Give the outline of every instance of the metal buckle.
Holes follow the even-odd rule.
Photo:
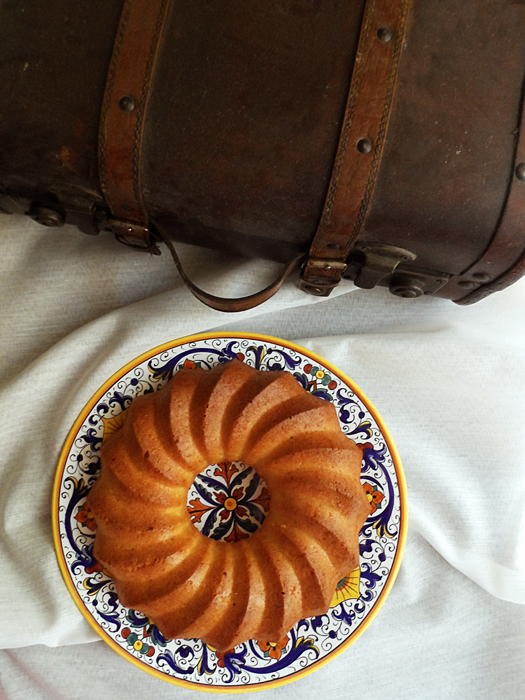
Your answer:
[[[307,260],[301,275],[301,281],[299,286],[302,291],[315,296],[329,296],[332,290],[338,285],[343,274],[346,269],[346,263],[340,260],[320,259],[310,259]],[[337,271],[336,276],[315,277],[315,271],[326,272]],[[305,274],[308,269],[308,277],[305,279]]]
[[[117,241],[140,252],[150,253],[156,255],[162,254],[149,228],[144,225],[114,217],[104,218],[103,223],[99,227],[114,234]]]

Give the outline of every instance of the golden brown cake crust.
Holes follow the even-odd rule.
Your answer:
[[[98,526],[93,554],[113,577],[120,602],[149,616],[166,638],[199,638],[221,652],[251,638],[269,641],[280,640],[298,620],[326,612],[338,581],[358,565],[358,534],[369,512],[369,505],[359,480],[362,451],[341,432],[334,405],[307,393],[289,372],[261,372],[235,359],[209,370],[181,369],[161,391],[134,399],[122,427],[101,445],[101,473],[88,498]],[[254,469],[265,482],[271,496],[269,513],[261,527],[249,538],[236,542],[220,542],[204,536],[193,526],[186,507],[187,492],[196,476],[210,464],[226,461],[240,461]]]

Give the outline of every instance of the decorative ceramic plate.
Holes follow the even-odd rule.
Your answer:
[[[291,342],[259,335],[226,333],[222,335],[202,334],[170,342],[138,357],[110,378],[93,396],[74,423],[59,459],[53,498],[53,518],[55,542],[60,567],[73,598],[91,625],[113,649],[142,669],[169,682],[188,687],[219,692],[239,692],[292,682],[329,661],[351,644],[369,624],[388,595],[398,571],[406,534],[407,516],[405,485],[400,459],[387,429],[375,408],[355,384],[330,363]],[[237,358],[263,371],[288,370],[307,391],[335,404],[343,433],[364,447],[361,480],[370,502],[370,513],[360,533],[360,565],[340,581],[327,614],[302,620],[282,639],[269,642],[251,640],[221,654],[197,639],[167,641],[145,615],[120,605],[112,581],[92,555],[96,524],[83,503],[99,473],[99,451],[103,438],[119,427],[123,412],[137,396],[161,388],[180,368],[190,366],[209,367]],[[210,465],[189,490],[187,504],[189,517],[207,536],[231,541],[248,536],[263,520],[268,508],[268,492],[256,473],[242,463]]]

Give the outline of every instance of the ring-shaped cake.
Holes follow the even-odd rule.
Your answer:
[[[197,637],[221,652],[249,639],[279,641],[300,619],[326,613],[339,580],[358,565],[358,533],[371,510],[359,479],[363,451],[341,432],[334,405],[305,391],[289,372],[258,371],[235,359],[209,370],[181,368],[162,390],[136,398],[125,413],[123,426],[104,441],[101,451],[101,474],[87,498],[97,524],[94,555],[114,579],[121,604],[146,614],[167,639]],[[249,538],[234,542],[217,541],[200,533],[191,521],[186,507],[187,493],[196,476],[210,464],[239,461],[253,468],[265,481],[271,497],[268,515],[259,529]]]

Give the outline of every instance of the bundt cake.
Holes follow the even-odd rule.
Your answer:
[[[256,370],[236,359],[209,370],[197,368],[179,370],[161,391],[137,397],[126,412],[123,426],[102,443],[101,473],[87,500],[97,523],[94,555],[114,580],[121,604],[146,614],[166,638],[199,638],[221,652],[249,639],[280,641],[300,619],[327,612],[338,581],[358,565],[358,535],[370,508],[359,479],[362,451],[341,432],[334,405],[307,393],[289,372]],[[240,461],[252,467],[266,483],[271,498],[268,516],[252,537],[234,542],[217,541],[200,533],[192,522],[187,510],[187,493],[196,476],[212,463]]]

